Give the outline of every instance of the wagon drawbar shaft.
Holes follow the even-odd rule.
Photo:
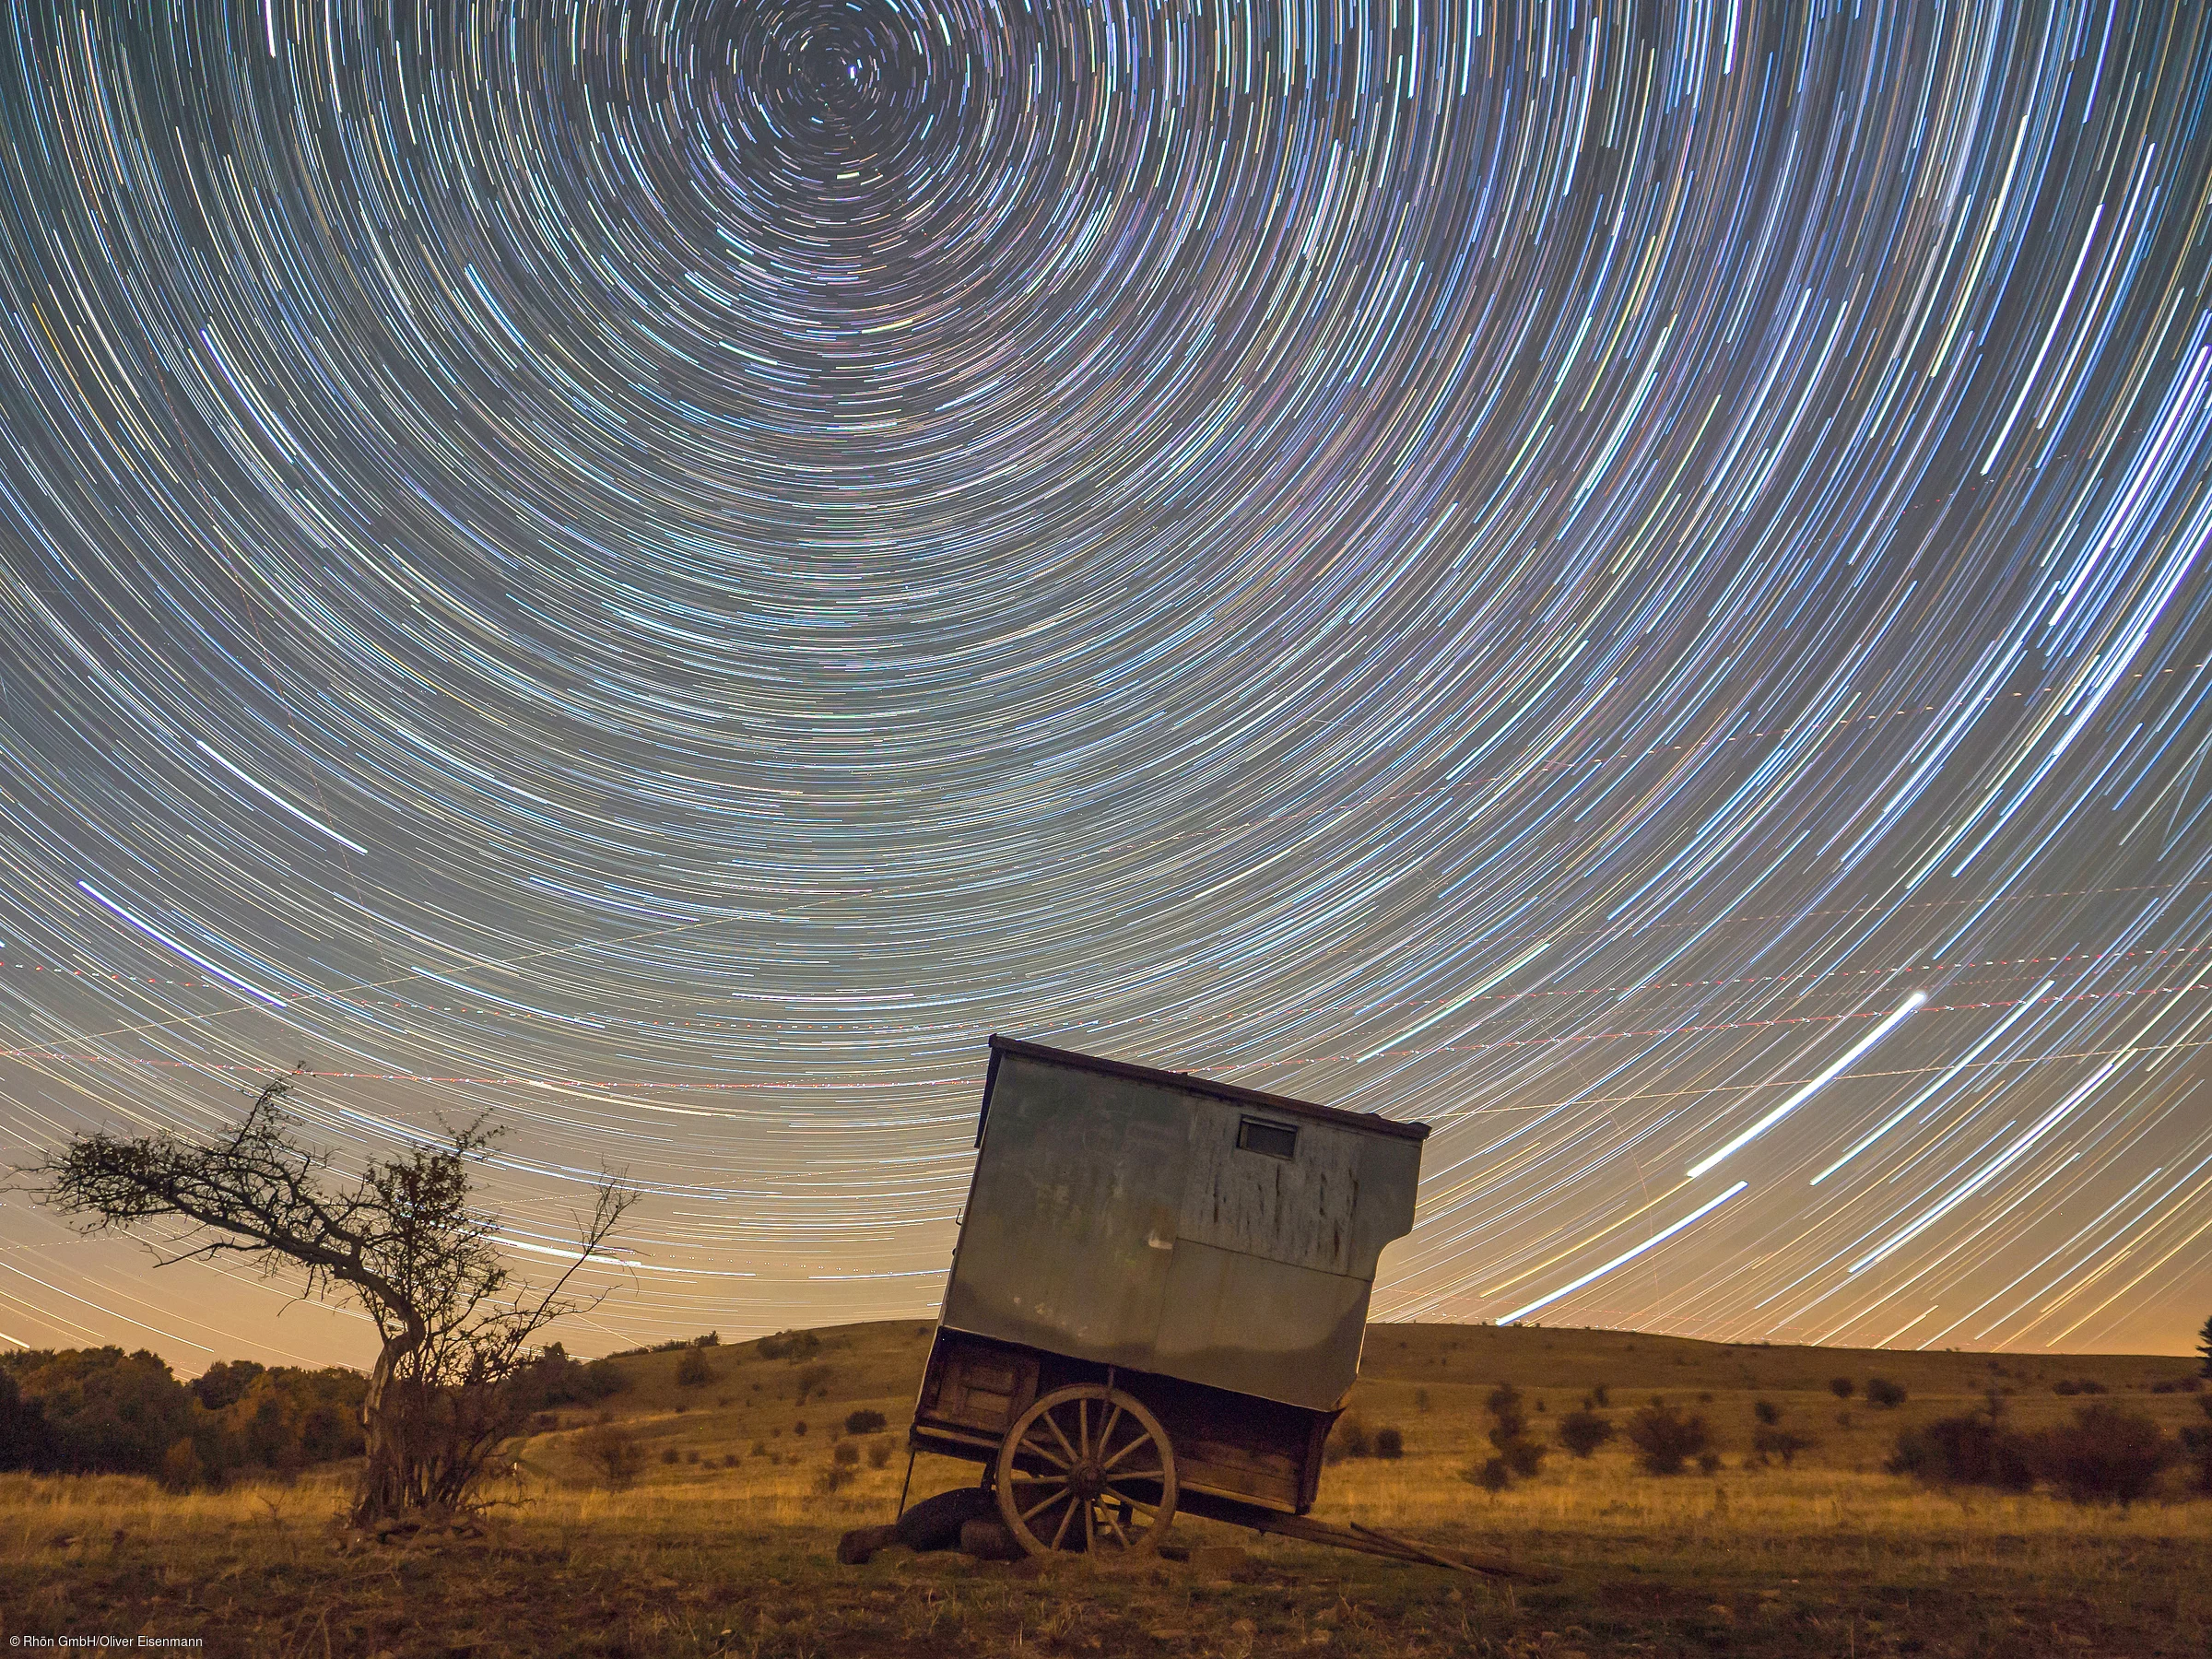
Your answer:
[[[1556,1569],[1488,1553],[1465,1551],[1415,1541],[1356,1524],[1342,1527],[1307,1516],[1269,1516],[1252,1523],[1254,1532],[1375,1555],[1383,1558],[1531,1583],[1554,1583],[1561,1576]]]

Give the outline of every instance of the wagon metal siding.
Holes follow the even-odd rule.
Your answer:
[[[945,1327],[1067,1357],[1328,1412],[1338,1407],[1354,1380],[1379,1252],[1410,1229],[1424,1126],[1352,1113],[1166,1072],[994,1038],[976,1171],[945,1296]],[[1290,1157],[1239,1146],[1245,1120],[1297,1130]]]

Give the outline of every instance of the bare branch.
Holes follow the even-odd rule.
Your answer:
[[[355,1513],[363,1519],[424,1504],[462,1504],[516,1422],[514,1380],[534,1335],[557,1319],[595,1306],[606,1293],[578,1299],[567,1288],[584,1262],[599,1256],[638,1194],[612,1178],[599,1186],[576,1258],[542,1291],[516,1284],[498,1248],[499,1218],[470,1206],[470,1171],[503,1131],[485,1114],[390,1159],[370,1161],[347,1189],[327,1184],[333,1154],[306,1145],[283,1101],[294,1081],[285,1077],[265,1086],[241,1123],[211,1145],[194,1146],[165,1134],[128,1141],[102,1134],[80,1137],[29,1171],[50,1202],[87,1232],[171,1218],[209,1235],[173,1254],[149,1243],[160,1265],[232,1252],[304,1268],[307,1296],[349,1295],[371,1315],[384,1340],[362,1408],[370,1452]]]

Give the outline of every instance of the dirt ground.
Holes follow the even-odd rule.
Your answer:
[[[2212,1503],[2174,1486],[2129,1510],[2081,1508],[2045,1497],[1942,1496],[1881,1472],[1880,1455],[1904,1423],[1968,1407],[1997,1385],[2023,1422],[2056,1418],[2077,1402],[2053,1388],[2083,1378],[2174,1423],[2203,1419],[2191,1394],[2151,1392],[2189,1373],[2178,1359],[2012,1359],[1977,1355],[1875,1355],[1694,1344],[1607,1333],[1378,1328],[1355,1407],[1373,1425],[1401,1428],[1406,1455],[1333,1464],[1315,1512],[1556,1569],[1551,1584],[1489,1581],[1177,1521],[1182,1543],[1242,1545],[1241,1564],[989,1563],[891,1549],[858,1569],[833,1561],[841,1531],[891,1516],[905,1471],[904,1453],[839,1465],[836,1447],[876,1453],[896,1440],[925,1346],[915,1325],[830,1331],[804,1360],[761,1358],[749,1344],[714,1350],[712,1381],[680,1390],[670,1354],[630,1360],[636,1383],[605,1407],[648,1446],[646,1476],[623,1491],[595,1484],[576,1448],[599,1409],[564,1408],[524,1446],[524,1472],[480,1536],[430,1535],[382,1546],[333,1532],[347,1471],[176,1497],[134,1478],[0,1477],[0,1633],[29,1652],[59,1638],[198,1641],[197,1653],[242,1655],[741,1654],[766,1658],[1061,1654],[1652,1655],[2212,1655]],[[1605,1383],[1614,1416],[1658,1394],[1713,1423],[1722,1466],[1665,1478],[1641,1473],[1618,1443],[1583,1461],[1555,1451],[1536,1477],[1493,1495],[1464,1477],[1486,1448],[1481,1397],[1502,1377],[1542,1402],[1535,1430]],[[1747,1451],[1759,1399],[1817,1442],[1790,1466],[1762,1466]],[[1830,1377],[1896,1380],[1909,1398],[1888,1412],[1836,1398]],[[973,1480],[970,1466],[925,1459],[913,1477],[917,1495]],[[884,1412],[889,1430],[848,1437],[841,1422],[862,1407]]]

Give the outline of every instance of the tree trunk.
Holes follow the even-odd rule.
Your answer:
[[[366,1460],[351,1517],[356,1525],[368,1526],[379,1519],[397,1515],[409,1507],[414,1460],[410,1431],[412,1416],[407,1404],[415,1390],[396,1375],[400,1364],[421,1346],[427,1334],[418,1326],[410,1326],[386,1340],[372,1369],[360,1410],[366,1445]]]

